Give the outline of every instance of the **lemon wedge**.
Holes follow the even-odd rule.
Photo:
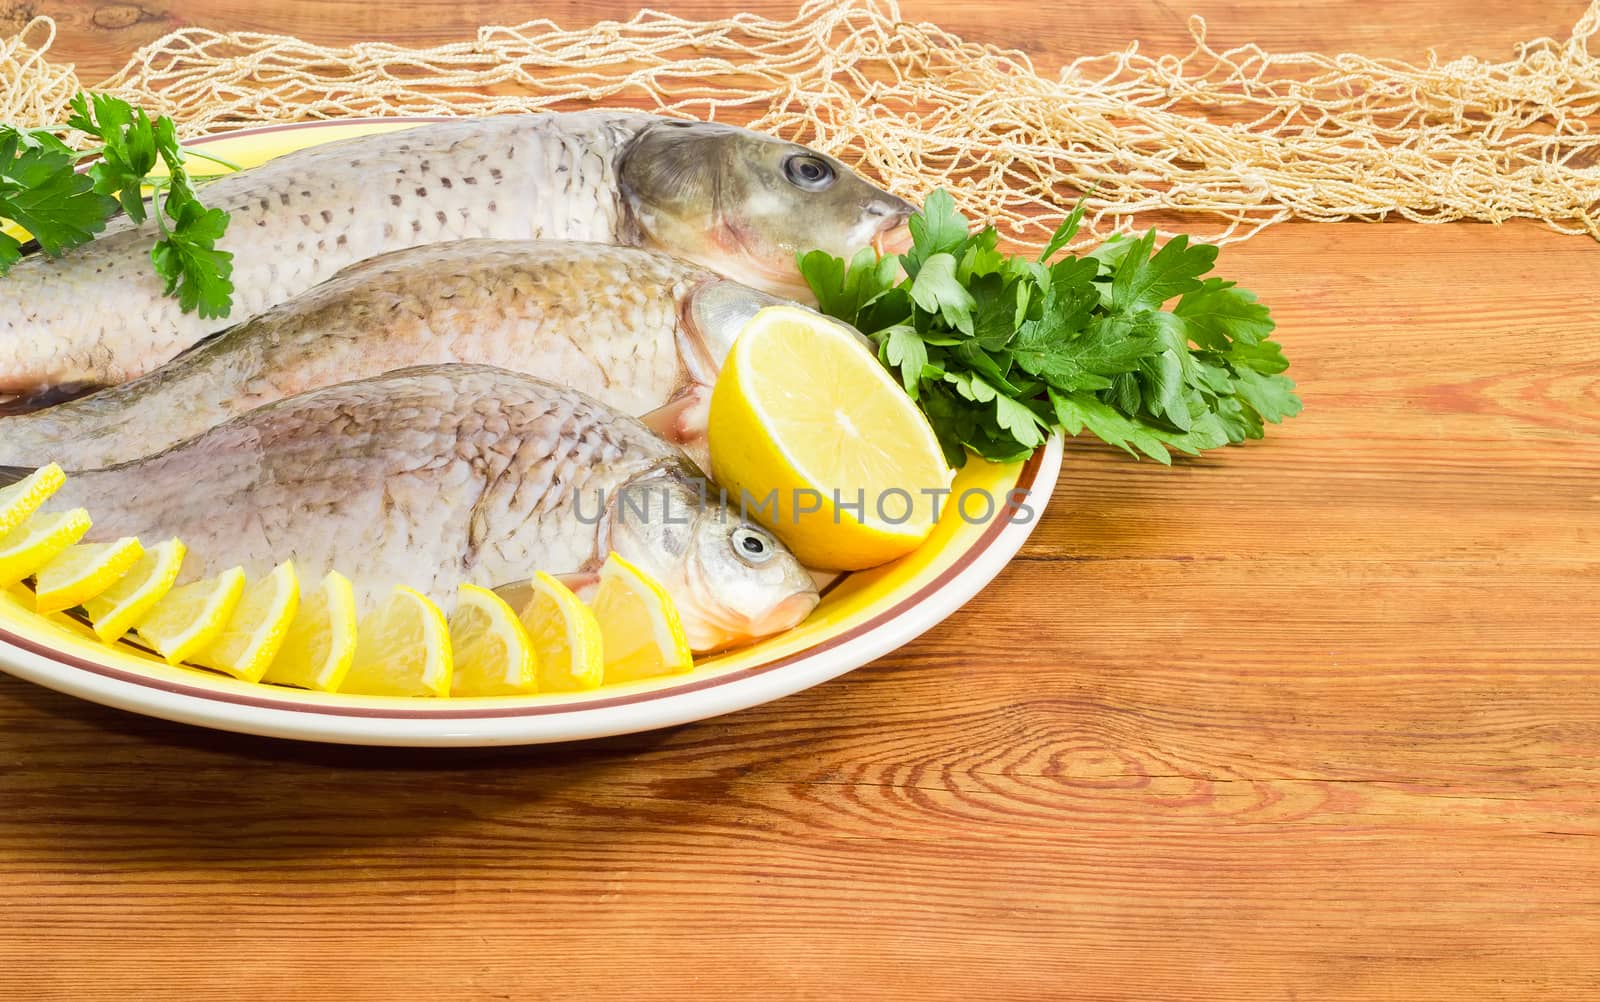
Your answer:
[[[212,643],[192,657],[193,663],[227,673],[246,681],[259,681],[277,655],[298,609],[300,596],[298,580],[291,561],[284,561],[269,575],[245,590],[226,626]]]
[[[879,565],[915,549],[933,529],[937,502],[954,479],[930,424],[901,386],[854,334],[816,314],[794,307],[763,308],[741,331],[713,389],[709,421],[709,442],[714,479],[737,497],[749,497],[747,510],[786,543],[805,566],[850,571]]]
[[[356,654],[339,692],[373,695],[404,696],[444,696],[450,692],[453,663],[448,624],[442,612],[425,595],[406,587],[398,587],[384,605],[359,623]]]
[[[535,657],[526,632],[511,607],[494,592],[475,585],[467,584],[460,588],[455,612],[448,622],[454,665],[451,694],[455,696],[482,696],[536,693],[538,680]]]
[[[593,612],[600,627],[604,660],[603,679],[608,684],[692,670],[693,660],[676,606],[661,585],[637,567],[613,552],[601,570],[599,587],[593,603]]]
[[[81,544],[70,546],[36,572],[36,609],[41,614],[50,614],[79,606],[110,588],[130,572],[144,554],[144,548],[137,538],[125,537],[114,542],[97,544]]]
[[[245,589],[246,579],[243,569],[236,567],[216,576],[171,590],[156,602],[136,624],[137,634],[171,664],[177,664],[193,656],[216,640],[227,626]]]
[[[88,513],[82,508],[63,513],[34,515],[0,538],[0,588],[6,588],[30,576],[83,537],[92,526]]]
[[[106,643],[115,643],[165,595],[170,591],[178,576],[186,553],[185,545],[177,539],[171,539],[143,553],[128,572],[108,588],[82,602],[97,636]]]
[[[594,690],[604,679],[601,628],[592,610],[567,587],[551,575],[539,571],[530,583],[532,599],[519,616],[535,654],[538,674],[538,692]]]
[[[0,536],[4,536],[31,517],[65,482],[65,476],[59,465],[51,464],[36,471],[17,483],[0,490]]]
[[[326,692],[336,692],[344,680],[354,659],[357,643],[357,614],[353,588],[349,580],[335,571],[325,576],[316,590],[304,596],[298,612],[288,630],[277,658],[267,670],[261,681]]]

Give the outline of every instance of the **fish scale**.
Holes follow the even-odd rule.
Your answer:
[[[258,580],[287,558],[308,581],[335,569],[351,578],[361,612],[372,612],[397,584],[416,586],[448,612],[462,584],[517,588],[538,571],[592,576],[612,550],[646,571],[673,595],[693,650],[708,651],[787,629],[809,615],[819,598],[810,575],[783,545],[705,488],[683,454],[638,422],[568,388],[495,368],[458,364],[407,369],[368,380],[328,387],[256,409],[154,457],[68,477],[58,503],[89,508],[96,520],[88,539],[178,537],[189,546],[181,581],[213,576],[237,565]],[[623,515],[618,492],[650,491],[655,518]],[[26,474],[0,467],[0,484]]]
[[[86,388],[123,384],[162,365],[207,338],[300,295],[357,261],[402,249],[465,239],[566,239],[658,249],[768,293],[804,298],[811,294],[796,266],[797,253],[817,249],[845,258],[880,239],[892,244],[914,207],[855,175],[835,159],[778,138],[717,123],[696,123],[633,112],[592,111],[456,121],[349,139],[288,154],[259,167],[211,182],[203,188],[206,203],[231,214],[219,246],[234,254],[231,320],[184,314],[149,266],[158,231],[153,220],[136,226],[124,216],[98,238],[57,258],[34,254],[15,265],[0,286],[0,402],[13,412],[70,396]]]
[[[454,362],[487,364],[523,371],[586,392],[629,414],[640,415],[661,407],[703,374],[692,371],[701,357],[719,366],[744,316],[773,299],[659,252],[573,242],[472,240],[407,249],[354,265],[314,290],[217,337],[148,376],[34,413],[0,419],[0,465],[37,465],[52,460],[72,469],[91,469],[151,454],[255,407],[320,386],[372,376],[394,368]],[[693,326],[684,319],[685,304],[712,282],[724,302],[744,303],[742,314],[724,311]],[[680,357],[686,345],[694,349],[696,359]]]
[[[408,130],[333,143],[278,158],[260,167],[205,184],[202,195],[207,204],[228,211],[232,220],[220,246],[234,254],[235,317],[250,317],[307,290],[354,262],[403,247],[467,238],[527,239],[547,236],[615,243],[626,217],[616,195],[615,154],[652,117],[640,114],[598,112],[464,121],[428,127],[421,141]],[[183,313],[148,265],[156,225],[135,226],[125,218],[92,243],[56,259],[36,255],[18,264],[6,278],[0,309],[0,392],[26,390],[42,385],[120,383],[154,368],[221,327],[218,322]],[[139,331],[137,343],[129,343],[130,319]],[[144,304],[136,317],[129,318],[129,303]]]
[[[579,520],[573,500],[610,490],[662,463],[681,461],[681,454],[637,423],[576,392],[495,369],[461,365],[408,370],[373,380],[331,387],[259,409],[155,457],[115,468],[70,476],[58,503],[87,507],[95,516],[92,539],[181,537],[190,549],[183,580],[197,580],[240,564],[253,579],[289,558],[307,581],[335,569],[353,578],[362,610],[370,610],[397,583],[410,584],[447,608],[463,580],[491,587],[527,578],[536,568],[558,573],[577,571],[596,560],[597,530]]]

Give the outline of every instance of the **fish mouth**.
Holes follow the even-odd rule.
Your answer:
[[[814,591],[803,591],[789,595],[761,614],[753,616],[746,616],[724,611],[724,615],[714,615],[698,601],[680,602],[679,607],[686,638],[692,651],[697,654],[717,653],[787,631],[803,622],[818,605],[821,597]]]
[[[912,241],[908,221],[918,210],[914,204],[897,196],[885,194],[866,208],[866,216],[880,220],[869,243],[879,255],[899,254],[911,249]]]
[[[820,602],[820,596],[815,592],[798,592],[784,599],[752,624],[752,637],[762,637],[777,634],[796,627],[806,619]]]

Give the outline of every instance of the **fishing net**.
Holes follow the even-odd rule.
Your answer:
[[[1040,244],[1062,210],[1086,193],[1095,236],[1153,223],[1217,242],[1242,239],[1281,219],[1372,220],[1394,216],[1417,221],[1536,219],[1561,232],[1597,234],[1600,188],[1592,121],[1600,104],[1600,63],[1588,50],[1600,21],[1598,0],[1563,41],[1545,38],[1521,44],[1508,62],[1463,58],[1410,62],[1348,54],[1270,53],[1252,44],[1220,52],[1207,44],[1204,21],[1190,19],[1194,47],[1186,56],[1147,55],[1134,46],[1042,73],[1023,52],[967,41],[931,24],[905,22],[894,0],[807,0],[789,21],[746,14],[720,20],[689,20],[654,11],[568,30],[546,20],[480,29],[474,39],[424,48],[375,43],[330,48],[279,35],[184,28],[141,50],[111,79],[90,83],[47,58],[55,25],[42,17],[0,45],[0,120],[31,124],[60,122],[69,96],[86,85],[175,117],[186,137],[260,124],[358,116],[484,114],[617,103],[745,124],[815,146],[861,167],[909,198],[944,185],[970,215],[994,221],[1019,246]]]

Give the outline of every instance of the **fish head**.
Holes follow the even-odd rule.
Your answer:
[[[819,595],[813,578],[781,541],[721,498],[719,489],[686,463],[632,481],[613,499],[610,524],[610,547],[659,581],[675,601],[691,649],[697,653],[718,651],[781,632],[801,623],[818,604]]]
[[[732,280],[718,279],[708,281],[691,291],[684,302],[683,327],[694,339],[700,357],[709,365],[709,373],[694,373],[702,382],[713,383],[740,333],[761,310],[778,305],[793,307],[794,304]],[[876,346],[854,327],[836,318],[817,314],[823,319],[851,333],[868,349],[876,352]]]
[[[786,303],[781,299],[733,280],[716,279],[708,281],[691,291],[685,300],[682,313],[683,328],[691,335],[710,371],[699,375],[703,382],[712,383],[731,350],[738,335],[762,309]]]
[[[624,151],[619,171],[625,203],[646,244],[770,293],[803,301],[815,301],[797,268],[796,255],[816,248],[845,259],[866,246],[895,247],[904,243],[905,224],[916,207],[865,180],[836,159],[799,144],[720,123],[662,120],[643,129]]]

